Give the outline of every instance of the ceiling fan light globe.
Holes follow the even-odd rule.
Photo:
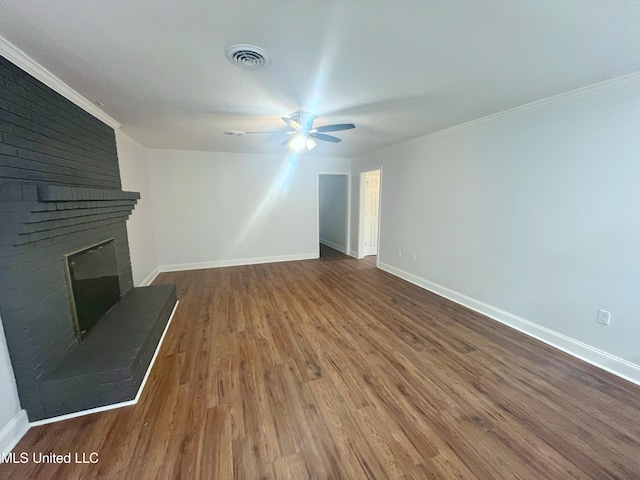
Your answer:
[[[309,137],[307,137],[305,141],[305,144],[308,151],[309,149],[309,151],[316,147],[317,143],[316,141]]]
[[[298,151],[304,149],[306,145],[306,141],[304,137],[300,135],[295,135],[289,143],[289,145],[293,150]]]

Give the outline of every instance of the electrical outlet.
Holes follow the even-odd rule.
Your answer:
[[[610,325],[610,321],[611,313],[608,311],[600,309],[598,313],[598,317],[597,319],[598,323],[599,323],[606,325]]]
[[[412,260],[415,261],[416,261],[416,253],[413,253],[412,256]]]
[[[397,256],[400,258],[402,257],[402,251],[400,250],[398,250],[398,252]]]

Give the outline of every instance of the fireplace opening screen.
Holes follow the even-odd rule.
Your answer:
[[[120,298],[120,290],[117,264],[113,238],[80,251],[66,255],[66,264],[72,309],[76,334],[80,341]]]

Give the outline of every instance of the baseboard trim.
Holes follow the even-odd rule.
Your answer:
[[[31,427],[43,425],[62,421],[70,419],[114,409],[121,408],[137,404],[140,398],[157,357],[166,334],[179,304],[179,299],[175,304],[169,319],[166,325],[147,370],[136,395],[134,399],[127,401],[99,407],[63,415],[37,421],[29,423]]]
[[[216,261],[178,264],[159,265],[159,272],[168,272],[194,270],[203,269],[250,265],[268,263],[272,263],[314,259],[318,259],[318,252],[312,252],[314,253],[299,254],[265,257],[258,257],[243,259],[222,260]]]
[[[358,252],[355,250],[350,250],[349,253],[349,255],[357,259],[358,259],[362,258],[358,256]]]
[[[149,286],[155,279],[159,274],[161,269],[157,266],[138,286],[142,287]]]
[[[328,240],[321,238],[319,240],[320,243],[329,247],[342,253],[347,254],[347,250],[345,246],[342,246]]]
[[[479,313],[537,339],[553,347],[640,386],[640,366],[566,336],[478,300],[432,282],[380,261],[377,267],[391,274]]]
[[[2,463],[5,455],[9,454],[14,448],[20,440],[26,433],[30,427],[26,411],[23,409],[18,412],[0,432],[0,463]]]
[[[134,404],[138,403],[139,400],[146,384],[151,371],[154,365],[159,352],[167,332],[169,328],[179,304],[179,300],[177,300],[172,311],[169,319],[161,336],[160,340],[152,358],[148,368],[142,381],[136,396],[133,401]]]

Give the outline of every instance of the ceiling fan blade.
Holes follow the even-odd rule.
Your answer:
[[[331,125],[326,125],[318,127],[317,126],[314,130],[317,132],[332,132],[346,130],[355,128],[355,124],[333,124]]]
[[[286,117],[281,117],[282,120],[289,126],[295,129],[296,130],[302,130],[302,126],[298,123],[290,118]]]
[[[288,138],[284,140],[281,144],[282,145],[287,145],[291,140],[291,138]]]
[[[342,141],[341,139],[333,136],[319,133],[310,133],[309,136],[313,138],[318,140],[325,141],[333,143],[338,143]]]
[[[244,132],[244,134],[262,134],[283,133],[287,133],[283,131],[247,131],[249,132]]]

